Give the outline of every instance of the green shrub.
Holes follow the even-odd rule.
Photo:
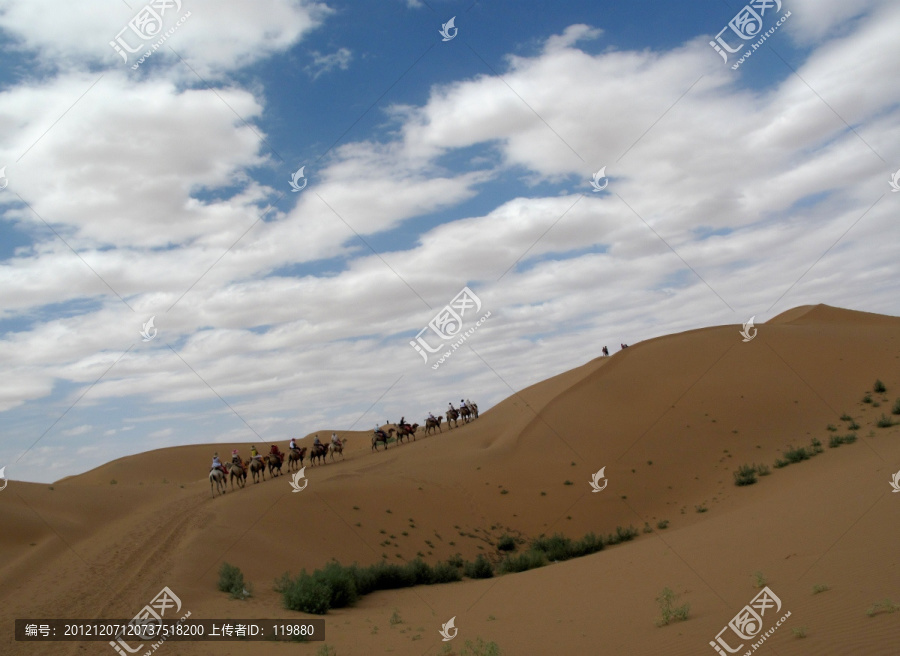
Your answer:
[[[431,584],[439,584],[459,581],[462,580],[462,575],[458,568],[447,562],[438,562],[432,567],[431,576]]]
[[[555,534],[550,537],[540,537],[533,540],[530,546],[531,550],[541,552],[545,554],[548,560],[555,561],[566,560],[572,557],[573,549],[573,545],[572,540],[560,534]]]
[[[499,564],[499,572],[503,574],[520,572],[541,567],[547,564],[546,557],[543,552],[530,550],[515,556],[509,555]]]
[[[223,592],[228,592],[232,598],[239,599],[244,599],[245,584],[242,572],[239,568],[224,561],[219,570],[219,579],[217,585],[218,589]]]
[[[815,584],[812,589],[814,595],[826,591],[830,590],[830,586],[823,584]]]
[[[876,379],[876,380],[873,386],[873,391],[877,393],[882,393],[886,392],[886,388],[884,384],[880,379]]]
[[[513,551],[516,547],[516,543],[513,537],[505,534],[498,540],[497,546],[498,550],[503,551]]]
[[[584,536],[581,540],[573,544],[573,557],[578,557],[598,552],[604,548],[604,542],[602,537],[590,532]]]
[[[899,415],[900,415],[900,398],[899,398],[897,399],[896,399],[892,408],[892,414]]]
[[[350,605],[356,601],[359,595],[354,574],[351,569],[345,567],[336,562],[330,562],[324,568],[315,571],[313,575],[314,579],[328,588],[330,592],[329,603],[329,608],[342,608]]]
[[[843,421],[851,421],[854,419],[847,413],[845,413],[839,418]]]
[[[895,425],[892,419],[884,414],[883,413],[877,422],[877,426],[881,428],[887,428]]]
[[[765,476],[770,475],[770,471],[768,466],[764,464],[758,464],[760,465],[755,465],[758,476]]]
[[[831,432],[835,432],[838,430],[837,427],[832,424],[828,424],[827,426],[827,430]]]
[[[665,529],[667,528],[669,524],[669,520],[660,520],[657,524],[657,528],[660,529]]]
[[[852,431],[858,430],[860,429],[860,425],[858,424],[854,421],[853,421],[848,425],[848,429]]]
[[[460,656],[502,656],[499,646],[494,642],[485,642],[481,638],[477,638],[475,643],[469,640],[466,641],[465,646],[460,652]]]
[[[449,558],[447,562],[453,566],[458,568],[462,568],[465,564],[464,560],[459,553]]]
[[[862,399],[863,403],[869,404],[872,403],[872,399],[871,395],[867,393]]]
[[[480,554],[474,562],[467,562],[465,566],[465,575],[470,578],[477,579],[491,578],[494,574],[492,565],[484,555]]]
[[[900,609],[900,604],[895,603],[889,599],[884,599],[886,600],[877,603],[870,607],[867,612],[867,615],[871,617],[879,613],[893,613]]]
[[[291,610],[323,615],[328,612],[331,596],[331,591],[328,586],[314,578],[303,570],[288,586],[282,594],[284,607]]]
[[[757,471],[755,466],[751,465],[741,465],[733,474],[736,486],[748,486],[757,483]]]
[[[684,621],[688,619],[690,604],[684,604],[680,606],[673,606],[678,596],[670,589],[667,586],[656,600],[660,608],[661,616],[656,622],[657,626],[664,626],[676,621]]]
[[[789,463],[786,461],[781,459],[777,459],[774,463],[773,465],[776,469],[786,467]]]

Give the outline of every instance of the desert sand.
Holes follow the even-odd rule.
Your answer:
[[[49,485],[12,481],[0,495],[0,654],[115,654],[107,642],[16,643],[12,636],[15,617],[130,618],[165,585],[172,589],[195,618],[304,618],[313,616],[284,609],[272,582],[283,573],[321,567],[333,557],[342,563],[406,562],[420,553],[431,563],[458,553],[470,560],[482,553],[498,561],[497,540],[503,533],[528,539],[557,532],[575,538],[631,525],[641,531],[636,539],[593,554],[517,574],[370,594],[351,607],[327,612],[325,642],[339,656],[370,654],[440,654],[447,644],[458,655],[468,640],[494,641],[505,655],[594,654],[715,654],[709,642],[759,591],[753,573],[760,572],[791,616],[756,652],[782,655],[900,654],[900,612],[867,615],[867,609],[886,598],[900,604],[900,494],[893,494],[889,481],[900,468],[900,425],[880,429],[875,423],[900,397],[900,319],[820,305],[795,308],[759,326],[755,339],[744,343],[735,324],[701,329],[645,341],[517,392],[467,425],[397,445],[372,453],[369,432],[349,433],[345,459],[305,468],[308,488],[293,494],[289,474],[212,498],[206,474],[212,452],[248,454],[250,444],[205,444],[158,450],[124,458]],[[318,654],[324,643],[168,642],[156,653],[173,655]],[[253,588],[251,598],[235,601],[215,588],[221,563],[237,565]],[[656,598],[666,586],[691,605],[688,620],[659,627]],[[789,445],[805,446],[816,437],[825,449],[812,459],[782,468],[771,467]],[[736,487],[732,475],[739,465],[767,463],[772,473],[750,486]],[[857,442],[829,449],[830,424],[847,434],[846,412],[859,424]],[[438,630],[453,616],[460,633],[444,643]],[[593,493],[589,481],[604,466],[606,489]],[[885,382],[885,394],[871,392],[876,378]]]

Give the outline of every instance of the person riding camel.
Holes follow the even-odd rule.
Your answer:
[[[218,453],[216,452],[213,457],[212,463],[211,470],[219,469],[223,474],[227,475],[228,472],[224,466],[219,459]]]
[[[232,463],[236,465],[243,471],[245,467],[242,459],[239,453],[237,448],[232,451]]]
[[[456,410],[452,404],[452,402],[450,402],[449,405],[449,410],[451,413],[456,412]]]
[[[274,456],[278,461],[279,463],[283,462],[284,454],[281,452],[276,444],[271,444],[270,455]]]
[[[470,409],[466,402],[462,399],[460,401],[460,410],[464,409]]]
[[[296,443],[296,438],[292,437],[289,446],[290,450],[299,450],[299,448]]]
[[[400,428],[405,429],[409,429],[410,427],[405,420],[405,416],[402,416],[398,425]]]
[[[257,460],[261,459],[261,457],[258,451],[255,446],[256,445],[252,445],[250,450],[251,460]]]
[[[341,447],[342,445],[341,440],[337,437],[337,433],[333,432],[331,437],[331,441],[334,446]]]
[[[438,420],[435,417],[432,412],[429,412],[428,418],[434,421]]]
[[[383,430],[376,424],[373,432],[376,437],[380,437],[382,438],[386,441],[387,440],[387,436]]]
[[[317,434],[316,434],[314,439],[313,446],[317,448],[322,446],[322,444]]]

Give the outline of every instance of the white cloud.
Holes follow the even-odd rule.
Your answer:
[[[316,50],[311,53],[313,60],[312,64],[306,67],[307,71],[313,79],[317,78],[336,69],[347,70],[352,59],[352,52],[348,49],[343,47],[333,53],[324,55]]]

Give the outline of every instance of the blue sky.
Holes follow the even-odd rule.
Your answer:
[[[754,0],[768,41],[735,69],[740,52],[724,63],[709,43],[743,7],[734,3],[566,2],[550,9],[540,3],[348,2],[153,0],[146,4],[9,0],[0,11],[0,166],[6,166],[7,187],[0,191],[0,423],[0,464],[13,479],[51,481],[138,451],[197,442],[280,442],[318,430],[366,429],[386,419],[421,418],[466,395],[485,409],[514,391],[599,356],[601,348],[703,326],[761,321],[799,304],[821,303],[897,315],[896,202],[888,181],[900,165],[899,90],[892,86],[900,10],[885,0],[856,3]],[[124,62],[109,45],[145,6],[161,10],[165,44],[135,69],[140,51]],[[454,322],[442,337],[432,327],[467,285],[482,307],[457,317],[471,334],[465,345],[437,364],[457,338]],[[295,193],[288,182],[302,165],[306,187]],[[608,186],[596,192],[589,183],[603,166]],[[453,16],[456,32],[445,42],[439,30]],[[436,348],[425,361],[410,342]],[[123,43],[154,43],[126,31]],[[145,342],[140,330],[152,316],[155,323]],[[729,31],[726,43],[753,43]]]

